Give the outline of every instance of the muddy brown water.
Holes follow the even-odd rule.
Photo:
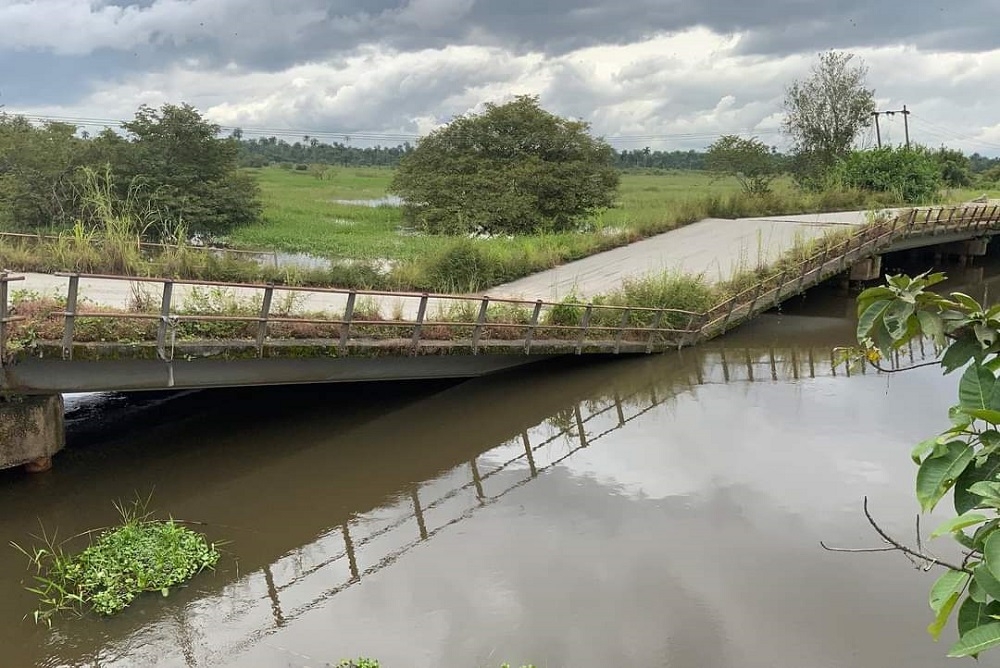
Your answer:
[[[910,446],[942,427],[957,381],[932,368],[894,375],[852,374],[831,366],[830,348],[852,341],[851,302],[822,288],[709,346],[651,358],[548,365],[476,381],[198,392],[176,395],[86,397],[72,402],[70,444],[49,475],[0,474],[0,537],[29,544],[40,523],[66,536],[114,521],[112,500],[152,492],[154,509],[196,522],[213,540],[228,541],[218,571],[201,575],[171,597],[145,596],[116,619],[60,619],[51,631],[21,619],[32,608],[23,556],[0,547],[0,666],[324,666],[358,654],[377,657],[385,667],[497,667],[502,661],[557,667],[942,667],[953,630],[935,645],[923,630],[931,620],[926,596],[934,575],[915,570],[898,554],[829,554],[818,541],[851,547],[877,545],[859,510],[864,495],[887,530],[911,540],[916,509]],[[981,295],[1000,285],[997,267],[956,273],[956,282]],[[934,354],[915,346],[903,363]],[[981,665],[1000,665],[1000,657],[985,656]]]

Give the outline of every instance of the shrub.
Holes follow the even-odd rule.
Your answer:
[[[850,154],[837,165],[836,174],[843,186],[874,192],[893,193],[907,203],[921,203],[931,200],[937,192],[940,182],[940,170],[935,158],[924,149],[883,148],[866,151],[856,151]]]

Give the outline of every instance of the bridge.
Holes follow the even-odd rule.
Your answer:
[[[63,274],[55,278],[65,285],[64,297],[10,300],[21,275],[0,274],[0,388],[8,399],[0,411],[0,468],[35,462],[36,469],[46,467],[52,454],[62,447],[62,393],[141,390],[480,376],[564,355],[651,355],[708,341],[837,274],[867,280],[879,277],[879,257],[886,252],[924,247],[961,255],[983,255],[988,238],[1000,231],[1000,205],[912,208],[848,227],[811,245],[786,248],[784,256],[758,275],[752,285],[705,312],[610,303],[597,297],[583,303],[507,297],[403,293],[190,281],[156,278]],[[81,289],[129,294],[129,308],[113,308],[86,298]]]

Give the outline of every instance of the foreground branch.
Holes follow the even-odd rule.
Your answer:
[[[967,573],[972,575],[972,571],[967,567],[968,556],[961,566],[950,563],[925,553],[920,542],[918,518],[917,531],[918,549],[911,548],[901,543],[893,538],[877,524],[870,512],[868,506],[868,499],[865,495],[863,505],[864,513],[870,525],[888,546],[876,548],[842,548],[832,547],[820,541],[821,547],[828,551],[835,552],[858,553],[900,551],[908,557],[917,559],[924,563],[923,570],[929,570],[934,566],[940,566],[955,571]]]

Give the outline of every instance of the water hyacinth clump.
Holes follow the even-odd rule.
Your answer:
[[[74,612],[80,614],[88,610],[107,616],[119,613],[144,592],[158,592],[167,597],[171,589],[189,580],[206,568],[213,568],[220,557],[218,549],[202,535],[173,520],[154,520],[145,510],[145,501],[136,501],[130,505],[116,504],[122,520],[118,526],[91,532],[91,544],[75,554],[64,550],[65,541],[58,543],[43,533],[43,547],[27,550],[13,543],[15,548],[27,556],[34,574],[35,586],[27,588],[39,597],[39,607],[32,615],[35,621],[50,624],[58,612]]]

